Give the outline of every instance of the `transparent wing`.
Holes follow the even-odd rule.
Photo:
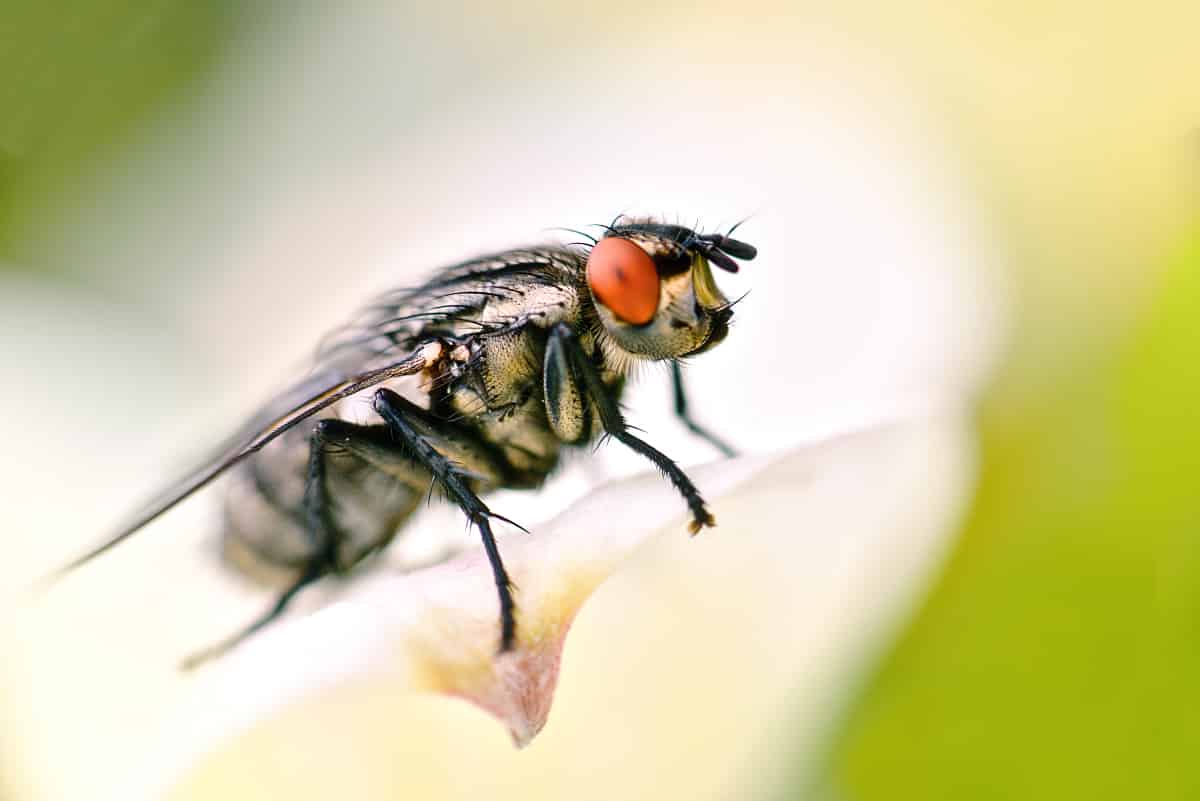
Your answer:
[[[429,366],[439,355],[424,345],[402,360],[346,377],[328,370],[309,376],[269,403],[210,460],[143,506],[142,510],[101,543],[46,576],[41,583],[52,582],[122,542],[237,464],[281,435],[315,414],[345,398],[388,380],[417,373]]]

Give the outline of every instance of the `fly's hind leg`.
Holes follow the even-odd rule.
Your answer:
[[[313,548],[299,575],[278,597],[268,610],[232,635],[189,657],[182,664],[183,669],[188,670],[229,651],[283,615],[294,598],[306,587],[331,573],[343,572],[347,566],[339,564],[339,547],[345,539],[334,518],[328,482],[330,453],[341,450],[349,451],[371,466],[373,460],[366,458],[363,453],[386,452],[389,435],[384,426],[360,426],[333,419],[317,421],[310,438],[308,465],[303,500],[303,515]],[[406,461],[410,483],[415,477],[410,461]],[[398,470],[391,472],[398,477],[405,475]],[[395,461],[405,461],[397,454]]]
[[[379,389],[373,397],[374,408],[412,456],[431,473],[434,478],[465,513],[472,524],[478,528],[492,572],[499,599],[501,629],[500,652],[513,649],[516,629],[512,583],[503,564],[490,523],[491,517],[512,522],[492,512],[472,488],[472,479],[495,482],[501,472],[497,464],[495,476],[482,475],[484,448],[464,432],[446,433],[444,424],[437,430],[424,410],[388,389]],[[471,452],[476,458],[464,463],[463,451]]]
[[[268,611],[232,635],[210,646],[187,657],[181,664],[182,670],[191,670],[210,660],[223,655],[281,616],[298,593],[307,586],[327,574],[327,568],[314,558],[307,566],[299,578],[283,591]]]

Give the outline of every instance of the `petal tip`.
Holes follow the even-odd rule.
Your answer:
[[[494,657],[491,670],[483,680],[473,687],[459,687],[445,690],[450,694],[465,698],[490,713],[506,726],[516,748],[526,747],[542,729],[547,721],[557,683],[565,634],[564,630],[552,637],[532,643],[520,642],[516,650]]]

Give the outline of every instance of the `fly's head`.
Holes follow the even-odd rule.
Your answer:
[[[606,228],[606,235],[593,246],[587,260],[587,283],[599,319],[612,342],[632,356],[645,359],[665,359],[681,357],[705,351],[725,339],[733,313],[732,305],[716,285],[712,272],[712,265],[729,272],[738,272],[737,260],[752,260],[757,254],[755,247],[721,234],[705,234],[680,226],[648,220],[620,220]]]

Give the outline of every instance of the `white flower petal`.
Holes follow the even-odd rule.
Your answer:
[[[500,719],[518,745],[526,744],[545,724],[557,681],[564,638],[584,600],[654,534],[662,531],[674,550],[705,547],[711,538],[756,555],[762,562],[738,560],[755,574],[723,577],[734,588],[759,580],[776,586],[775,602],[794,604],[798,614],[814,596],[796,583],[797,575],[829,569],[844,577],[848,570],[826,555],[807,570],[797,570],[796,557],[811,549],[855,552],[855,571],[869,570],[874,561],[865,541],[837,543],[840,525],[813,516],[804,495],[851,467],[864,467],[864,475],[911,466],[923,447],[943,459],[949,442],[937,440],[938,426],[919,420],[887,425],[817,443],[778,457],[749,457],[694,469],[722,524],[689,542],[682,523],[681,502],[667,483],[655,474],[606,485],[530,535],[512,535],[502,543],[506,561],[519,587],[521,634],[518,652],[496,658],[496,603],[487,565],[480,550],[410,575],[380,574],[363,581],[343,600],[308,617],[275,625],[210,668],[168,729],[176,734],[137,768],[133,788],[120,797],[152,799],[180,780],[192,787],[223,785],[245,771],[255,774],[255,749],[276,749],[296,735],[294,709],[318,708],[366,693],[382,699],[430,691],[468,699]],[[925,525],[925,543],[910,543],[908,564],[890,564],[872,591],[857,591],[853,605],[879,616],[876,593],[894,597],[894,589],[922,569],[945,527]],[[778,639],[776,653],[793,663],[804,631],[819,642],[820,620],[812,617],[779,630],[787,619],[778,608],[746,608],[749,625],[766,627],[758,636]],[[879,625],[861,626],[852,638],[859,649]],[[895,505],[894,487],[875,487],[885,505]],[[805,530],[830,537],[830,544],[804,534]],[[844,640],[846,632],[839,628],[824,635]],[[829,586],[827,579],[817,579],[813,587]],[[757,667],[740,680],[764,673]],[[945,499],[936,506],[944,517]]]

